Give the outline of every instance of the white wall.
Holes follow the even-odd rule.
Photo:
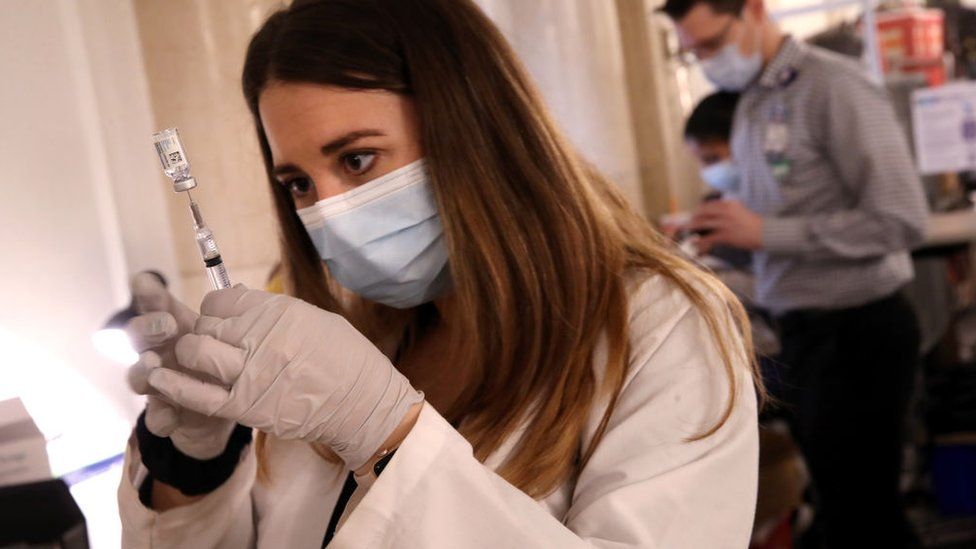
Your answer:
[[[104,152],[103,157],[121,233],[126,271],[132,273],[147,269],[157,269],[167,276],[175,293],[180,293],[181,289],[176,264],[172,228],[165,206],[178,198],[162,178],[159,163],[151,143],[151,134],[157,130],[151,106],[147,79],[139,41],[139,35],[131,0],[73,0],[88,63],[88,76],[81,74],[79,80],[90,79],[94,100],[93,108],[96,118],[92,125],[99,128]]]
[[[0,272],[0,326],[59,357],[91,381],[120,414],[130,416],[139,408],[124,388],[121,369],[96,355],[88,338],[112,312],[128,303],[127,280],[129,272],[151,266],[170,273],[173,269],[172,248],[149,136],[151,120],[130,7],[126,1],[50,1],[6,0],[0,4],[0,68],[5,76],[0,96],[2,142],[0,157],[5,177],[0,186],[0,251],[3,268]],[[2,363],[5,372],[30,366]]]
[[[0,3],[0,121],[0,165],[4,166],[0,190],[0,398],[20,396],[51,442],[48,449],[56,476],[120,452],[142,402],[128,391],[124,381],[125,368],[96,354],[89,338],[114,311],[128,304],[127,279],[131,271],[153,266],[172,276],[175,271],[170,231],[151,144],[151,115],[131,4],[126,0],[5,0]],[[119,546],[113,493],[101,491],[83,504],[95,548]]]

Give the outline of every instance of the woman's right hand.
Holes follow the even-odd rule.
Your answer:
[[[214,458],[223,452],[236,425],[234,421],[204,415],[176,405],[164,399],[149,386],[147,379],[151,370],[160,367],[183,371],[177,363],[175,350],[177,339],[192,331],[198,315],[169,293],[158,278],[150,273],[143,272],[135,275],[130,282],[134,305],[139,315],[129,322],[126,331],[135,350],[140,353],[139,361],[128,369],[128,382],[133,391],[147,396],[145,423],[149,431],[158,437],[169,437],[177,449],[185,455],[202,460]]]

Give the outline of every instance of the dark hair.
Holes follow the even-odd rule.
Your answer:
[[[667,0],[664,5],[659,11],[663,12],[675,21],[681,21],[697,4],[706,4],[712,7],[714,12],[722,14],[732,14],[738,16],[742,11],[745,5],[745,0]]]
[[[736,107],[740,94],[722,91],[705,97],[693,110],[686,123],[684,133],[685,139],[692,139],[701,143],[713,141],[729,142],[731,136],[733,121]]]
[[[562,136],[507,41],[472,0],[300,0],[271,16],[251,40],[243,70],[243,91],[255,123],[281,231],[282,267],[288,292],[316,306],[345,315],[369,336],[389,335],[369,332],[370,324],[406,315],[406,331],[394,332],[409,352],[410,336],[423,331],[424,306],[400,313],[371,303],[343,303],[330,291],[335,287],[298,216],[290,191],[273,180],[271,151],[259,113],[260,93],[273,82],[312,83],[357,90],[382,90],[411,97],[419,120],[421,145],[442,222],[456,304],[445,312],[453,337],[443,363],[469,365],[473,377],[443,416],[458,424],[479,459],[485,459],[520,428],[520,442],[498,473],[531,496],[547,494],[586,463],[608,427],[630,364],[629,314],[625,274],[638,270],[656,272],[680,287],[702,311],[721,350],[730,396],[720,418],[695,440],[712,434],[729,418],[738,388],[733,366],[738,347],[724,336],[727,320],[715,307],[714,295],[736,316],[751,355],[751,341],[742,307],[720,283],[675,255],[647,221],[635,212],[613,185],[583,161]],[[593,412],[603,415],[592,437],[584,442],[582,434]],[[593,360],[600,355],[607,363],[597,379]],[[606,398],[606,407],[596,408],[597,400]],[[258,460],[265,436],[259,434]]]

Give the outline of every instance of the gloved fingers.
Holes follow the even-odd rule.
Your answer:
[[[148,383],[162,395],[173,403],[208,416],[214,416],[230,397],[229,391],[221,387],[166,368],[156,368],[151,371],[148,378]]]
[[[161,282],[158,277],[148,272],[139,272],[130,279],[130,289],[133,299],[133,304],[136,311],[141,314],[152,312],[165,311],[173,315],[182,331],[190,331],[197,316],[195,312],[174,297]]]
[[[154,275],[148,272],[139,272],[132,276],[130,280],[130,289],[133,299],[133,303],[137,312],[141,314],[154,311],[167,311],[169,303],[169,293],[159,279]]]
[[[169,437],[179,426],[179,411],[175,406],[156,396],[150,396],[147,398],[145,422],[147,429],[156,436],[163,437]]]
[[[178,333],[179,329],[176,319],[168,312],[150,312],[133,318],[127,325],[125,331],[133,347],[138,353],[161,346]]]
[[[169,311],[175,318],[181,332],[185,333],[191,331],[199,315],[180,301],[170,294],[170,300]]]
[[[205,335],[232,345],[239,343],[244,336],[250,323],[246,322],[242,322],[240,318],[231,318],[225,319],[208,316],[199,316],[192,331],[199,335]]]
[[[183,367],[210,376],[224,385],[231,386],[236,382],[244,368],[245,360],[245,351],[206,335],[186,334],[177,341],[176,350],[177,362]]]
[[[194,327],[193,332],[202,335],[207,335],[218,339],[223,325],[226,321],[219,318],[207,316],[200,316],[197,320]]]
[[[148,383],[148,375],[152,369],[160,367],[162,363],[161,358],[156,352],[148,351],[139,355],[139,360],[128,369],[127,374],[127,381],[132,391],[138,394],[145,395],[149,394],[151,389]]]
[[[200,315],[227,319],[241,316],[246,312],[276,297],[276,295],[261,291],[248,289],[241,283],[229,289],[212,291],[205,296],[201,305]]]

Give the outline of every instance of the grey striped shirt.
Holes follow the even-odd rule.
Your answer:
[[[884,89],[872,82],[857,62],[787,38],[777,56],[766,66],[759,80],[744,92],[736,113],[732,142],[733,154],[743,178],[737,199],[764,218],[763,249],[752,254],[758,302],[776,314],[798,309],[834,309],[860,305],[890,295],[914,276],[908,251],[923,241],[928,208],[911,154]]]

